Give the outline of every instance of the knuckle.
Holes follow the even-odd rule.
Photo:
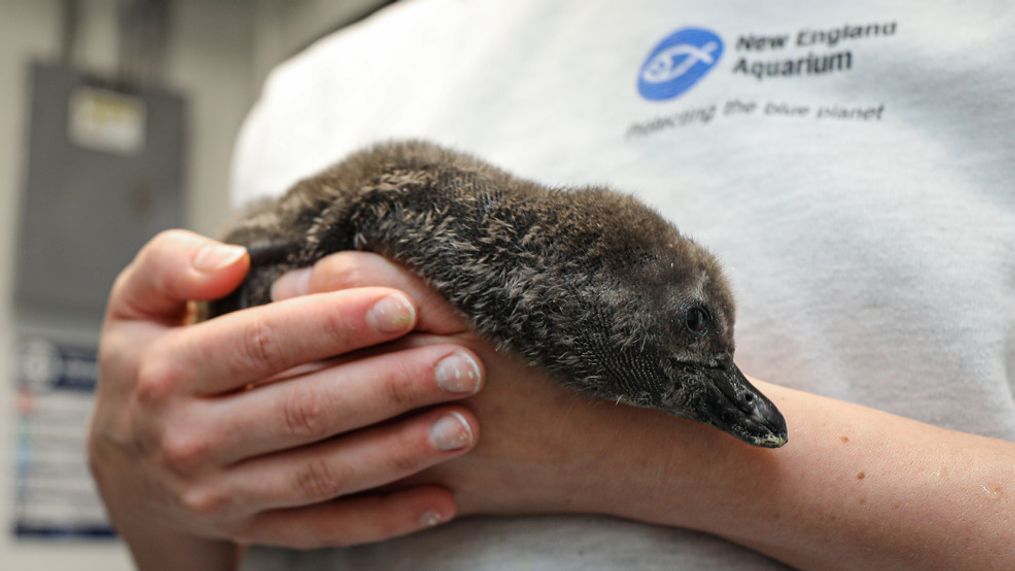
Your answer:
[[[412,378],[400,371],[395,371],[384,377],[381,386],[385,397],[390,403],[399,409],[404,409],[413,408],[419,404],[422,399],[420,387],[418,383],[414,383]]]
[[[321,326],[326,337],[335,347],[344,348],[356,334],[353,326],[350,322],[349,317],[347,311],[330,311],[322,315],[323,320]]]
[[[144,308],[147,301],[143,296],[142,291],[153,290],[161,292],[171,291],[180,279],[178,272],[174,272],[169,269],[183,252],[190,248],[195,242],[196,235],[183,230],[163,230],[143,246],[133,259],[120,273],[114,282],[109,299],[111,308],[118,305],[134,313],[145,314],[138,309]],[[139,289],[140,284],[146,285]]]
[[[426,462],[425,457],[425,451],[430,447],[419,447],[406,443],[398,445],[398,450],[389,461],[389,465],[391,472],[398,474],[412,474],[423,468]]]
[[[133,262],[121,270],[116,277],[110,290],[110,300],[116,300],[123,299],[125,296],[130,284],[130,278],[134,270],[134,264]]]
[[[112,384],[122,388],[128,388],[137,384],[140,371],[143,363],[139,360],[143,355],[144,348],[135,348],[136,342],[130,335],[121,328],[115,327],[110,327],[103,334],[99,348],[98,359],[99,373],[97,381],[103,384]]]
[[[184,241],[188,241],[192,239],[194,235],[185,230],[177,228],[173,228],[160,231],[151,239],[146,248],[148,250],[155,250],[180,243]]]
[[[159,244],[168,241],[175,241],[186,238],[191,235],[190,233],[180,228],[171,228],[169,229],[162,230],[155,235],[151,242]]]
[[[307,462],[297,473],[295,480],[295,489],[305,497],[313,501],[321,501],[333,498],[342,494],[343,488],[343,478],[335,467],[322,458],[314,458]]]
[[[191,234],[181,229],[170,229],[159,232],[141,249],[134,262],[143,267],[150,267],[152,262],[163,256],[168,252],[178,249],[179,245],[186,242],[190,238]]]
[[[194,486],[182,493],[180,499],[183,508],[190,513],[201,518],[213,518],[221,516],[227,511],[230,504],[229,496],[214,488],[203,486]]]
[[[136,393],[138,402],[146,407],[157,406],[165,402],[183,382],[183,372],[170,360],[155,358],[149,358],[142,361],[138,368]]]
[[[291,387],[281,408],[284,426],[287,434],[300,438],[320,439],[329,435],[325,408],[322,403],[324,402],[318,389],[311,385],[302,382]]]
[[[315,269],[316,274],[323,277],[323,284],[326,291],[340,290],[355,287],[364,283],[364,274],[361,264],[357,263],[357,257],[351,253],[340,253],[326,257],[320,261]]]
[[[278,341],[277,333],[271,325],[263,320],[256,320],[247,325],[243,333],[240,350],[241,354],[240,358],[244,361],[241,365],[242,370],[254,369],[268,371],[278,371],[285,368],[285,358]]]
[[[208,459],[210,447],[210,442],[204,437],[191,432],[178,429],[169,431],[162,435],[159,449],[164,462],[169,468],[178,473],[189,473],[194,471]]]

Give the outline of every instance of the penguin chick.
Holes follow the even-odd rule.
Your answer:
[[[771,401],[752,386],[733,362],[734,300],[716,259],[653,211],[631,197],[600,187],[556,189],[518,178],[476,158],[421,141],[385,143],[353,155],[316,176],[301,181],[279,200],[266,201],[253,208],[225,238],[249,248],[253,263],[247,279],[231,296],[210,304],[210,316],[269,302],[271,283],[289,269],[309,266],[328,254],[343,250],[372,251],[404,264],[440,292],[471,320],[473,327],[500,350],[514,351],[564,384],[593,397],[661,411],[709,424],[755,446],[780,447],[788,440],[784,418]]]

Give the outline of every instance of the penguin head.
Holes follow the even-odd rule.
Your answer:
[[[735,307],[731,290],[718,262],[711,254],[691,240],[677,235],[644,255],[632,256],[616,278],[624,283],[626,314],[639,316],[634,327],[626,326],[627,341],[622,361],[628,365],[616,376],[620,385],[636,385],[642,402],[632,402],[705,423],[724,431],[752,445],[775,448],[787,443],[786,421],[772,402],[753,386],[733,362]]]

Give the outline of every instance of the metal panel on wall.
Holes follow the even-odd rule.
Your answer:
[[[161,230],[182,224],[182,202],[185,102],[180,95],[152,87],[131,88],[97,80],[67,66],[37,63],[31,65],[31,114],[28,129],[28,158],[19,229],[15,298],[19,313],[100,320],[110,287],[118,273],[150,237]]]

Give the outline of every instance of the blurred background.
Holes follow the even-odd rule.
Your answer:
[[[4,377],[0,385],[0,519],[5,524],[0,545],[0,569],[131,569],[130,559],[109,528],[87,473],[82,444],[95,381],[95,352],[105,297],[116,274],[147,239],[163,228],[180,226],[214,236],[228,216],[231,149],[241,124],[272,67],[326,35],[363,18],[392,2],[379,0],[0,0],[0,369]]]

